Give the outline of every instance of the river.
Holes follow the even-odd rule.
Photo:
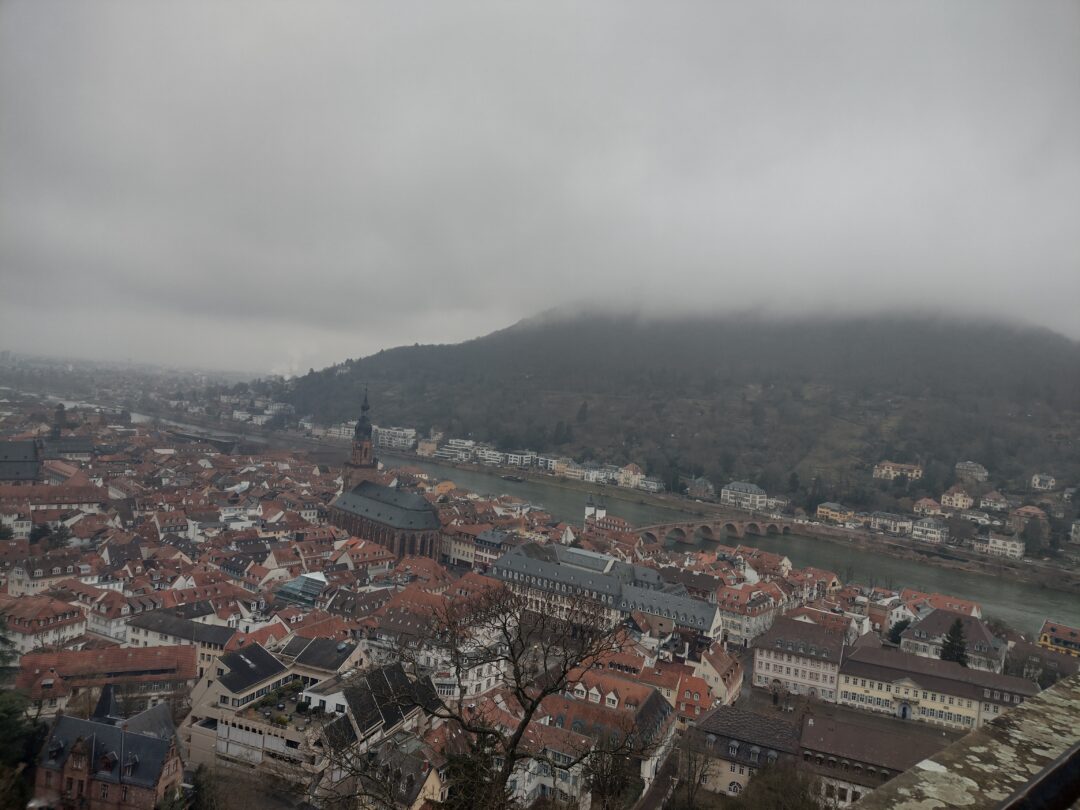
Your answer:
[[[985,617],[999,618],[1020,631],[1035,635],[1047,617],[1074,626],[1080,625],[1080,599],[1075,594],[1041,588],[1036,585],[938,567],[803,536],[791,535],[746,538],[743,543],[786,555],[795,566],[815,566],[833,571],[843,578],[849,569],[856,581],[867,583],[873,580],[878,584],[895,588],[910,587],[925,591],[936,591],[981,602]],[[387,458],[385,464],[417,467],[439,478],[450,479],[463,488],[485,495],[510,494],[542,507],[558,520],[580,526],[584,516],[585,493],[556,484],[533,480],[520,483],[501,479],[498,474],[453,468],[424,460]],[[636,525],[697,519],[693,511],[673,509],[609,497],[607,503],[609,513],[622,517]]]

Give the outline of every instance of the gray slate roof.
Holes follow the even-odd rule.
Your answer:
[[[51,732],[42,756],[41,767],[60,771],[78,739],[89,740],[88,761],[94,767],[101,768],[103,763],[110,760],[115,763],[110,770],[98,769],[92,777],[99,782],[150,787],[156,786],[169,753],[170,741],[159,737],[138,733],[105,723],[81,719],[65,715],[58,718]]]
[[[771,648],[781,649],[804,656],[839,664],[843,655],[845,640],[843,634],[837,633],[819,625],[786,617],[778,617],[768,631],[754,639],[753,647],[762,649]]]
[[[732,481],[722,489],[745,494],[762,495],[767,495],[766,491],[757,485],[748,482]]]
[[[385,666],[367,673],[358,683],[343,690],[357,727],[364,733],[381,728],[388,729],[398,724],[416,707],[431,710],[439,706],[439,700],[429,680],[410,681],[402,666],[398,663]]]
[[[510,550],[496,562],[492,572],[496,577],[509,582],[516,582],[551,591],[556,584],[571,589],[594,592],[620,611],[628,613],[638,610],[654,615],[670,618],[680,625],[701,630],[709,630],[716,615],[716,606],[689,596],[684,585],[666,582],[656,570],[621,562],[606,555],[555,545],[528,543]]]
[[[37,446],[33,440],[27,441],[0,441],[0,481],[31,481],[38,480],[41,476],[41,466],[38,455]]]
[[[224,646],[237,631],[233,628],[224,626],[207,624],[178,616],[167,610],[160,610],[135,615],[128,620],[129,626],[165,634],[200,643]]]
[[[295,636],[289,642],[279,653],[283,656],[293,658],[295,663],[319,669],[336,672],[341,668],[355,650],[357,645],[352,642],[338,642],[333,639],[323,638],[312,639]]]
[[[438,530],[441,526],[436,508],[421,495],[384,486],[371,482],[363,482],[350,491],[343,493],[332,503],[332,507],[393,528],[418,531]]]
[[[256,643],[237,651],[226,654],[219,659],[227,671],[218,679],[222,685],[234,693],[242,692],[254,685],[285,671],[286,667],[260,645]]]
[[[729,706],[720,706],[711,710],[699,719],[696,725],[702,732],[726,739],[787,753],[794,753],[798,751],[799,741],[799,730],[794,724],[782,718],[763,715]]]

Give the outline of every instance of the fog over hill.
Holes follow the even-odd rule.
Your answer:
[[[842,477],[883,457],[922,461],[945,468],[964,457],[980,460],[1002,479],[1030,475],[1029,465],[1054,468],[1059,475],[1076,472],[1080,395],[1080,344],[1050,331],[995,323],[912,316],[786,320],[756,316],[662,318],[582,312],[575,314],[548,313],[462,344],[401,346],[294,379],[288,396],[298,409],[326,422],[355,418],[365,387],[370,387],[375,421],[491,441],[505,448],[519,447],[620,463],[635,459],[660,476],[703,472],[717,478],[746,477],[776,486],[791,474]]]
[[[12,0],[0,4],[0,347],[27,353],[102,357],[290,375],[392,344],[465,340],[551,307],[592,301],[650,312],[766,310],[789,317],[804,312],[863,314],[941,307],[973,317],[1020,317],[1079,339],[1080,171],[1080,7],[1075,2],[809,3],[789,2],[663,4],[615,0],[504,5],[468,0],[417,10],[401,2],[269,3],[263,1],[156,3]]]

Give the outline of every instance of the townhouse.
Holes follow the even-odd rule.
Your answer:
[[[750,483],[734,481],[722,487],[720,501],[722,505],[749,511],[760,511],[766,508],[768,496],[765,490],[758,486]]]
[[[968,668],[1000,673],[1003,669],[1008,645],[994,637],[985,623],[973,616],[940,609],[936,609],[905,629],[901,635],[901,649],[905,652],[928,658],[939,659],[946,637],[956,620],[960,621],[963,629],[966,647],[967,664]]]
[[[197,676],[201,677],[225,651],[226,647],[237,631],[231,627],[197,621],[177,615],[175,611],[166,609],[133,616],[128,621],[129,628],[127,646],[138,648],[166,646],[192,646],[196,648],[197,662]]]
[[[957,484],[952,487],[943,494],[940,501],[943,508],[961,511],[970,509],[974,504],[974,499],[961,485]]]
[[[781,616],[773,623],[772,627],[754,641],[753,676],[752,684],[756,687],[802,695],[828,702],[836,702],[839,671],[847,648],[844,635],[815,624]]]
[[[136,649],[116,647],[76,651],[32,652],[23,656],[14,685],[28,696],[32,710],[44,717],[50,717],[59,712],[87,714],[96,704],[102,688],[111,684],[134,712],[163,702],[180,703],[197,680],[195,649],[189,646]]]
[[[911,533],[912,538],[917,541],[935,544],[941,544],[947,542],[950,533],[947,525],[942,521],[929,517],[916,521],[912,524]]]
[[[719,634],[722,624],[717,606],[690,597],[685,588],[671,587],[655,570],[619,561],[607,555],[559,545],[544,545],[529,542],[509,550],[493,566],[491,575],[507,584],[514,591],[527,596],[533,609],[554,612],[558,615],[569,615],[583,599],[598,605],[613,624],[634,612],[670,621],[673,626],[712,638]]]
[[[973,540],[972,548],[975,552],[993,556],[1019,560],[1023,558],[1026,552],[1026,543],[1022,538],[991,533],[984,537],[978,536]]]
[[[854,518],[854,510],[839,503],[833,502],[825,502],[818,505],[815,513],[817,520],[842,524]]]
[[[876,512],[872,514],[870,522],[871,528],[893,535],[900,536],[905,536],[911,534],[913,525],[913,519],[909,516],[885,512]]]
[[[921,465],[915,464],[906,464],[889,461],[882,461],[875,465],[873,472],[873,478],[877,479],[894,480],[898,478],[905,477],[909,480],[918,480],[923,477],[924,471]]]
[[[42,595],[17,597],[0,594],[0,619],[4,624],[4,634],[18,656],[36,650],[61,648],[84,635],[86,630],[86,619],[81,610],[63,601]]]
[[[165,806],[180,796],[183,771],[183,763],[172,736],[143,729],[138,717],[130,719],[134,726],[129,731],[128,722],[118,725],[100,720],[61,716],[50,729],[37,762],[31,807],[79,808],[83,810],[118,810],[123,807],[141,810]]]
[[[976,729],[1039,692],[1037,685],[1025,679],[964,667],[956,663],[928,658],[867,643],[857,645],[846,656],[840,667],[839,704],[854,708],[961,730]]]
[[[691,732],[691,743],[699,755],[713,761],[698,778],[705,789],[711,792],[736,797],[743,791],[753,775],[762,768],[778,764],[795,764],[799,750],[799,733],[796,725],[781,716],[768,716],[729,706],[715,708],[697,722]]]
[[[1080,656],[1080,629],[1047,619],[1040,630],[1038,645],[1046,649],[1067,654],[1073,656]]]

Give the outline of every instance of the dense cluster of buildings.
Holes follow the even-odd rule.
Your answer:
[[[867,529],[932,545],[960,544],[987,556],[1019,560],[1044,548],[1052,517],[1061,517],[1076,495],[1075,489],[1066,489],[1058,494],[1056,478],[1045,474],[1032,475],[1028,494],[1005,494],[989,485],[989,470],[975,461],[962,461],[955,464],[956,483],[944,491],[938,499],[926,497],[914,501],[910,513],[860,512],[839,503],[829,501],[818,504],[815,514],[817,521],[853,529]],[[916,480],[922,478],[922,467],[916,464],[900,464],[886,461],[874,466],[874,478],[892,481],[897,479]],[[951,536],[949,522],[959,520],[974,527],[969,538]],[[1067,541],[1080,544],[1080,519],[1069,525]],[[1033,552],[1027,548],[1035,542]]]
[[[343,467],[328,467],[284,451],[242,455],[76,410],[37,420],[38,406],[10,409],[2,419],[0,509],[7,530],[0,544],[0,617],[18,655],[15,686],[50,727],[34,773],[39,806],[152,806],[176,794],[184,771],[202,765],[231,774],[284,779],[317,805],[344,784],[342,751],[358,757],[391,782],[401,810],[445,799],[451,783],[448,764],[464,733],[442,710],[451,702],[510,727],[527,716],[505,667],[493,659],[455,657],[443,636],[423,633],[433,620],[494,592],[514,593],[529,614],[569,619],[586,603],[609,622],[618,645],[542,701],[524,737],[532,754],[515,769],[508,787],[523,806],[546,799],[587,809],[590,799],[588,756],[621,728],[634,728],[649,741],[633,753],[633,775],[643,789],[652,784],[681,732],[699,741],[709,766],[699,779],[708,791],[738,794],[758,768],[780,759],[813,771],[827,800],[846,805],[910,766],[924,753],[1022,703],[1047,683],[1077,671],[1077,630],[1049,621],[1037,643],[990,632],[979,605],[942,594],[864,587],[753,547],[719,545],[708,551],[667,549],[591,501],[580,524],[563,522],[519,499],[481,497],[413,469],[387,469],[378,460],[379,435],[365,404],[351,430],[352,450]],[[940,659],[946,636],[957,617],[965,630],[967,666]],[[736,481],[720,493],[742,508],[769,508],[765,492]],[[496,642],[478,629],[468,643],[485,650]],[[903,746],[854,744],[890,736]]]

